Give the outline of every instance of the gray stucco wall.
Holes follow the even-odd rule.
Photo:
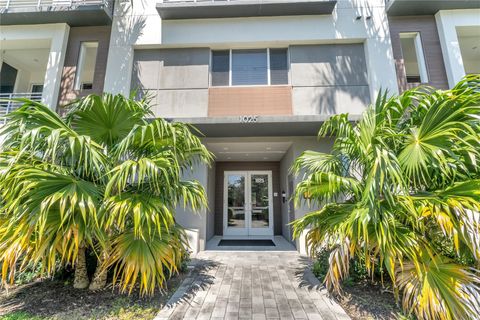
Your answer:
[[[216,165],[214,162],[208,170],[208,186],[207,190],[208,202],[207,218],[206,233],[206,239],[207,241],[214,236],[215,232],[215,197],[216,169]]]
[[[364,46],[360,44],[327,44],[323,45],[295,45],[289,47],[293,111],[293,115],[311,115],[345,113],[360,115],[370,101],[370,96]],[[136,49],[134,55],[132,81],[131,88],[147,94],[151,97],[154,113],[158,116],[176,118],[195,118],[208,116],[209,92],[209,74],[210,48],[175,48],[173,49]]]
[[[284,203],[282,200],[281,208],[283,225],[282,223],[282,234],[286,240],[292,241],[291,234],[291,227],[287,224],[291,222],[290,211],[290,203],[293,190],[290,190],[289,179],[293,179],[293,175],[291,175],[289,171],[293,163],[294,159],[294,155],[293,146],[291,146],[285,154],[282,159],[280,163],[280,184],[281,192],[285,191],[287,199]]]
[[[287,193],[287,197],[291,197],[294,191],[289,188],[289,179],[293,180],[292,186],[295,188],[297,184],[303,180],[303,172],[296,176],[290,173],[289,171],[295,160],[306,150],[310,150],[327,153],[330,153],[333,142],[333,139],[327,138],[319,140],[315,137],[303,137],[293,141],[292,145],[281,160],[280,164],[281,188]],[[285,222],[282,227],[282,234],[287,240],[292,241],[298,250],[301,250],[300,239],[291,240],[291,227],[287,224],[296,219],[300,218],[308,213],[318,209],[318,207],[309,205],[308,203],[304,202],[299,205],[289,209],[290,203],[288,202],[283,203],[281,208],[283,220]],[[293,214],[290,212],[293,208]]]
[[[147,49],[135,50],[134,55],[132,81],[131,88],[146,93],[152,98],[153,110],[157,116],[182,118],[183,117],[206,117],[208,113],[208,95],[210,50],[206,48],[182,48],[180,49]]]
[[[197,252],[205,249],[206,242],[207,210],[205,207],[194,211],[189,207],[183,207],[183,205],[179,205],[176,209],[175,217],[177,222],[183,227],[186,228],[189,239],[190,251]],[[195,164],[191,171],[186,171],[183,175],[183,180],[196,180],[203,185],[206,190],[208,187],[208,181],[209,171],[207,166],[203,164]]]
[[[291,76],[291,81],[293,88],[293,111],[295,115],[333,114],[342,113],[361,114],[370,101],[365,52],[363,44],[328,44],[324,45],[310,45],[290,46]]]

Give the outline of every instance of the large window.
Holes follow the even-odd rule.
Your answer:
[[[226,50],[212,51],[211,86],[244,86],[267,85],[283,85],[288,84],[288,53],[286,48],[279,49],[259,49],[237,50]]]
[[[428,82],[428,78],[426,64],[423,51],[421,38],[419,32],[413,32],[411,33],[400,33],[400,38],[402,54],[404,62],[405,69],[407,81],[409,83],[424,83]]]
[[[93,84],[95,69],[98,47],[98,42],[82,42],[81,44],[79,56],[76,73],[75,84],[75,90],[88,90],[93,88]]]

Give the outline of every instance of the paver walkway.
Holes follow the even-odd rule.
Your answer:
[[[233,252],[205,251],[198,254],[194,260],[195,267],[190,276],[183,282],[181,286],[154,320],[179,319],[309,319],[339,320],[350,319],[342,308],[329,298],[316,279],[306,266],[310,263],[308,259],[299,255],[296,251],[280,252],[271,251],[245,252]]]

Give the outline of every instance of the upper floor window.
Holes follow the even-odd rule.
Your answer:
[[[286,48],[279,49],[256,49],[234,50],[226,50],[212,51],[211,86],[244,86],[267,85],[283,85],[288,84],[288,53]]]
[[[88,90],[93,88],[93,84],[95,69],[98,47],[98,42],[81,42],[79,57],[76,71],[75,84],[75,90]]]
[[[428,83],[428,77],[425,58],[424,55],[421,38],[419,32],[412,32],[410,33],[400,33],[400,38],[402,54],[403,58],[407,81],[409,83]]]

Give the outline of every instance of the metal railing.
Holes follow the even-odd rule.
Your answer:
[[[0,93],[0,118],[16,110],[23,105],[23,103],[14,99],[25,98],[36,101],[41,101],[42,97],[42,93]],[[0,121],[3,122],[5,121]]]
[[[113,0],[0,0],[0,10],[17,9],[39,8],[48,7],[54,8],[56,7],[63,8],[67,7],[72,8],[91,5],[103,5],[108,8],[113,8]]]
[[[201,3],[210,2],[233,2],[248,1],[252,1],[250,0],[161,0],[158,2],[167,3],[198,3],[203,2]]]

